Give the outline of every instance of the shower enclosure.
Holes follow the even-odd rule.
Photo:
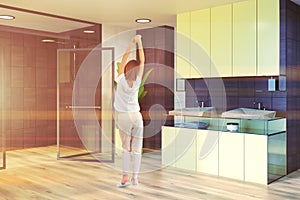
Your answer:
[[[77,49],[75,45],[73,49],[61,49],[57,50],[57,137],[58,159],[63,159],[87,161],[114,162],[114,125],[112,107],[113,98],[114,62],[114,48],[96,48],[92,49],[86,48],[81,48]]]
[[[97,23],[29,10],[0,4],[1,12],[16,16],[16,20],[0,20],[0,113],[1,117],[0,124],[0,169],[8,167],[5,161],[10,159],[6,152],[31,148],[45,148],[50,152],[55,152],[57,146],[59,158],[66,158],[96,160],[97,156],[87,157],[94,151],[96,155],[101,156],[101,160],[112,160],[113,132],[107,130],[111,129],[112,119],[106,121],[102,120],[103,111],[111,109],[111,103],[102,99],[112,99],[112,85],[109,90],[109,98],[105,97],[106,93],[104,88],[111,84],[113,74],[109,75],[110,82],[101,78],[99,72],[104,73],[107,67],[111,69],[113,50],[78,49],[82,48],[93,48],[100,44],[102,39],[102,25]],[[78,75],[81,68],[87,72],[87,78]],[[79,153],[86,153],[86,158],[78,156]],[[95,66],[94,69],[85,66]],[[56,76],[61,76],[58,82]],[[102,159],[104,154],[108,156]]]

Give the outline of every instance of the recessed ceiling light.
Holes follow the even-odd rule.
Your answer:
[[[141,18],[134,20],[138,23],[145,24],[146,23],[150,23],[151,21],[151,19],[145,18]]]
[[[52,39],[43,39],[42,42],[47,43],[54,43],[56,41]]]
[[[0,19],[7,20],[11,20],[15,19],[15,17],[10,15],[0,15]]]
[[[82,32],[90,34],[95,33],[95,31],[93,30],[85,30]]]

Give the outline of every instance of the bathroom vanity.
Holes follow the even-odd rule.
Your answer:
[[[286,119],[277,117],[266,117],[256,118],[252,116],[251,119],[242,116],[239,118],[231,117],[227,114],[221,115],[214,113],[209,118],[207,115],[203,116],[195,115],[194,111],[190,113],[185,111],[181,113],[175,112],[170,112],[170,114],[175,115],[181,119],[172,126],[162,126],[162,167],[169,166],[194,172],[198,172],[235,179],[242,181],[262,184],[266,185],[285,175],[286,175]],[[237,131],[229,131],[227,124],[238,124]]]

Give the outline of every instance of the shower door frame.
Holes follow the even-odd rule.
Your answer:
[[[1,119],[1,141],[1,147],[2,161],[2,165],[0,166],[0,170],[2,169],[6,169],[6,136],[5,132],[6,118],[6,114],[5,99],[6,89],[5,85],[6,81],[5,74],[6,74],[5,65],[6,64],[5,59],[5,51],[4,47],[0,46],[0,54],[1,56],[0,60],[1,78]]]
[[[115,54],[114,50],[115,51],[113,47],[98,47],[94,48],[81,48],[61,49],[57,49],[57,158],[58,160],[62,159],[67,160],[76,161],[95,162],[114,163],[115,157],[115,128],[114,130],[115,124],[113,117],[111,126],[112,124],[111,153],[111,160],[85,159],[80,158],[78,157],[97,153],[102,153],[100,152],[89,152],[69,155],[65,156],[61,156],[60,145],[60,114],[59,116],[60,108],[60,79],[59,68],[59,53],[62,52],[72,52],[89,51],[98,50],[96,51],[101,51],[101,62],[100,60],[101,66],[101,73],[103,69],[102,66],[102,56],[103,50],[110,51],[112,56],[111,60],[112,74],[111,72],[112,96],[112,115],[114,110],[113,106],[114,98],[114,78],[115,74],[114,70],[115,60],[114,61]],[[98,109],[102,112],[102,108],[101,105]],[[101,98],[102,96],[102,83],[101,85]],[[102,81],[101,77],[98,81]],[[72,109],[72,105],[68,107]],[[99,141],[101,141],[101,137],[99,137]],[[102,119],[99,120],[102,122]],[[101,100],[101,104],[102,106],[102,102]],[[94,106],[95,108],[98,106]]]

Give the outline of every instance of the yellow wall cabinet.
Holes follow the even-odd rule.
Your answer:
[[[179,78],[190,78],[191,71],[190,62],[190,12],[185,12],[187,13],[182,13],[177,15],[177,24],[176,45],[176,73],[177,71],[176,77]]]
[[[280,6],[279,0],[248,0],[244,1],[196,11],[179,14],[177,16],[177,32],[180,37],[177,37],[177,68],[178,78],[194,78],[217,77],[248,76],[280,76]]]
[[[258,48],[257,49],[257,75],[261,76],[266,75],[280,75],[280,48],[279,50],[280,38],[279,34],[280,32],[280,4],[279,0],[258,0],[257,3],[258,4],[257,9],[257,18],[258,22],[257,41]]]
[[[211,58],[212,62],[211,67],[211,77],[228,77],[232,76],[232,4],[228,4],[221,6],[211,8]]]
[[[210,71],[210,35],[210,9],[202,9],[204,10],[195,11],[191,12],[191,45],[190,43],[191,51],[190,49],[191,57],[191,72],[190,77],[193,78],[202,78],[209,77],[211,76]]]
[[[256,30],[257,32],[256,25],[256,0],[247,0],[249,1],[244,1],[233,4],[233,53],[232,76],[256,76]]]

